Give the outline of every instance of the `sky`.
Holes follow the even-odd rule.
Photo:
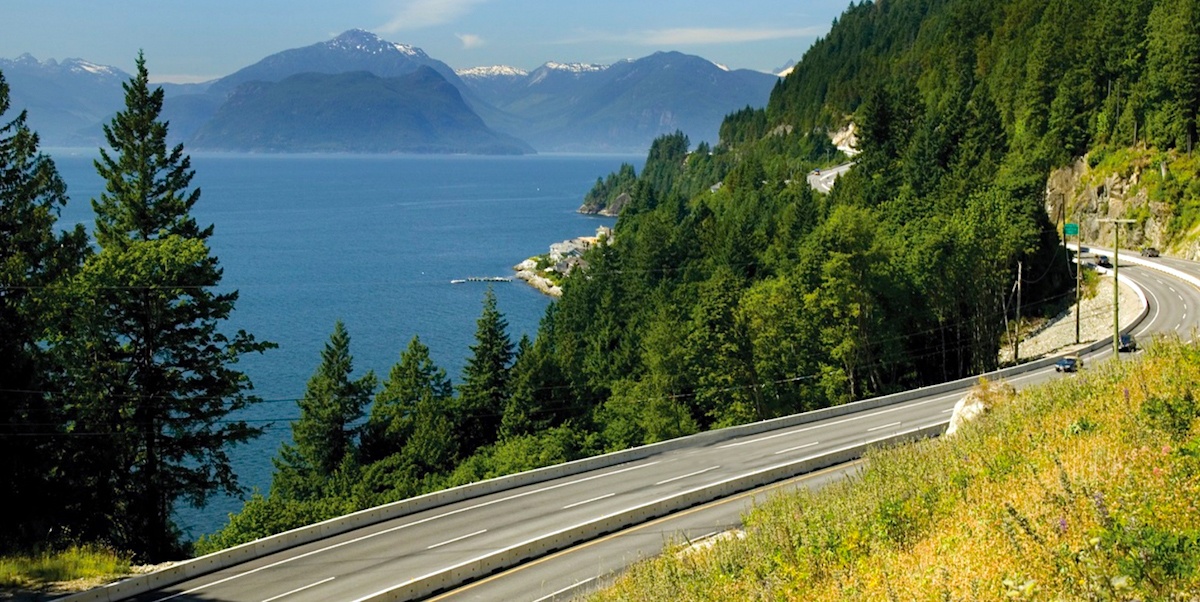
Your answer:
[[[834,19],[849,5],[850,0],[457,0],[131,0],[1,0],[0,5],[0,58],[13,59],[27,52],[40,60],[78,58],[131,71],[138,51],[143,49],[153,81],[198,82],[222,77],[274,53],[327,40],[348,29],[366,29],[389,41],[416,46],[456,69],[500,64],[530,70],[550,61],[606,64],[672,50],[698,55],[725,66],[772,72],[800,57],[817,38],[828,32]]]

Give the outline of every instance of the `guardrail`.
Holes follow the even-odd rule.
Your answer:
[[[860,458],[867,449],[936,436],[944,431],[946,422],[911,430],[817,455],[777,465],[679,493],[581,523],[497,550],[358,599],[353,602],[391,602],[418,599],[556,550],[665,515],[757,487]]]
[[[61,602],[114,602],[294,547],[382,522],[453,503],[646,458],[655,455],[688,447],[710,445],[731,439],[810,423],[905,402],[922,397],[969,389],[981,378],[992,380],[1003,379],[1051,366],[1062,355],[1055,355],[1015,366],[965,378],[893,394],[769,420],[711,431],[492,479],[431,493],[368,509],[264,538],[190,560],[150,573],[57,599]],[[1148,305],[1141,288],[1122,276],[1122,281],[1134,288],[1142,301],[1142,310],[1137,319],[1122,331],[1127,331],[1139,325],[1148,314]],[[1077,353],[1090,353],[1111,344],[1111,338],[1105,338],[1082,349]]]

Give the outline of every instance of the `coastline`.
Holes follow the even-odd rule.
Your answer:
[[[527,283],[544,294],[556,298],[561,297],[562,293],[561,287],[557,286],[548,278],[537,273],[537,258],[530,258],[512,267],[516,272],[516,278]]]

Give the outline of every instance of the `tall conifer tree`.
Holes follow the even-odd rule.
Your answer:
[[[463,426],[462,431],[464,455],[468,455],[478,448],[492,443],[497,440],[508,396],[508,371],[513,358],[513,345],[507,333],[507,322],[497,308],[494,292],[489,288],[485,296],[483,311],[477,322],[476,343],[471,346],[472,355],[464,369],[463,384],[460,391],[460,414]]]
[[[349,461],[354,461],[359,441],[360,421],[375,389],[377,379],[372,371],[358,379],[352,379],[353,359],[350,350],[350,336],[340,319],[321,354],[321,364],[308,382],[304,396],[299,402],[301,417],[292,424],[293,443],[284,443],[275,462],[276,469],[271,493],[287,499],[310,499],[321,495],[323,482],[333,475]]]
[[[32,543],[45,543],[44,535],[61,521],[59,500],[69,496],[50,475],[59,467],[63,416],[40,391],[46,390],[47,359],[44,347],[49,287],[78,267],[86,250],[87,238],[82,226],[61,234],[55,231],[57,216],[67,201],[65,186],[50,158],[40,152],[38,135],[28,128],[24,110],[9,122],[3,119],[10,105],[8,84],[0,73],[0,487],[9,494],[10,512],[22,520],[5,521],[0,530],[0,547],[19,547]]]
[[[105,436],[101,448],[79,449],[78,456],[91,462],[92,496],[81,500],[79,511],[92,514],[95,534],[152,560],[179,554],[178,532],[170,518],[179,500],[202,506],[214,492],[237,494],[240,489],[227,452],[231,446],[257,437],[262,430],[236,418],[237,412],[260,400],[248,393],[253,388],[246,375],[232,367],[242,355],[272,347],[241,330],[229,337],[218,329],[233,311],[238,292],[216,292],[223,273],[206,243],[214,228],[200,228],[190,212],[200,196],[199,188],[189,189],[194,173],[181,145],[167,150],[167,124],[159,119],[163,101],[162,89],[150,89],[144,58],[139,52],[136,75],[124,85],[126,105],[103,130],[110,149],[102,149],[95,168],[106,181],[105,192],[95,199],[97,255],[91,256],[72,286],[76,299],[68,313],[73,325],[70,344],[64,345],[64,390],[75,405],[74,428]]]

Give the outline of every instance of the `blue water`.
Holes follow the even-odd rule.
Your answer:
[[[596,179],[629,162],[641,169],[641,157],[609,155],[504,157],[426,156],[276,156],[200,154],[191,156],[202,196],[193,213],[201,224],[216,224],[211,246],[224,270],[223,285],[241,293],[228,330],[243,329],[280,347],[261,356],[246,356],[240,364],[266,402],[253,407],[244,418],[269,428],[261,438],[233,450],[233,463],[242,485],[267,493],[272,471],[271,459],[290,434],[290,422],[298,415],[296,401],[319,362],[319,353],[338,319],[343,319],[351,336],[357,375],[371,369],[383,378],[415,334],[430,348],[433,358],[457,383],[473,338],[487,283],[450,284],[450,280],[472,276],[512,276],[511,266],[530,256],[546,252],[549,243],[590,233],[613,220],[580,215],[575,211]],[[94,151],[50,150],[73,198],[61,218],[63,224],[83,223],[91,231],[94,219],[89,200],[99,195],[103,186],[92,165]],[[492,284],[514,342],[523,334],[533,336],[550,300],[521,282]],[[180,508],[177,521],[190,538],[217,530],[242,506],[238,499],[218,498],[202,509]]]

